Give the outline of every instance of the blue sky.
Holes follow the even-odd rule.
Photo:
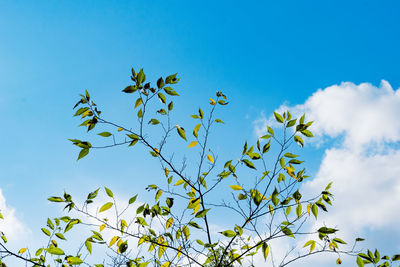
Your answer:
[[[200,100],[205,106],[210,96],[220,89],[231,99],[226,112],[220,114],[227,125],[215,134],[227,132],[231,134],[223,146],[232,149],[219,148],[222,153],[230,153],[233,148],[240,149],[244,140],[256,139],[255,121],[268,121],[269,113],[283,105],[315,112],[314,106],[305,104],[315,91],[348,81],[356,85],[366,82],[378,93],[381,80],[387,81],[395,91],[400,85],[399,67],[400,55],[398,47],[400,39],[399,2],[395,1],[251,1],[244,2],[220,1],[185,2],[181,1],[95,1],[0,1],[0,110],[2,150],[0,157],[0,187],[8,205],[12,206],[20,220],[35,231],[44,223],[36,209],[47,210],[50,217],[56,210],[46,203],[46,197],[66,189],[83,195],[100,185],[106,184],[125,195],[137,193],[147,185],[145,177],[158,176],[150,162],[145,162],[146,172],[139,170],[139,154],[120,148],[94,154],[80,162],[76,162],[77,150],[67,142],[67,138],[89,138],[82,129],[77,128],[78,120],[72,117],[72,107],[84,89],[88,89],[109,116],[126,118],[132,104],[120,91],[129,83],[130,67],[143,68],[154,81],[159,76],[178,72],[181,78],[178,110],[189,114],[196,111]],[[337,133],[327,126],[320,126],[322,145],[308,147],[306,153],[311,173],[317,174],[324,159],[324,153],[334,148],[349,150],[343,140],[353,129],[344,127]],[[385,144],[377,155],[391,154],[388,148],[399,142],[396,127],[391,139],[385,134],[376,134]],[[389,236],[378,224],[365,232],[386,249],[392,251],[392,247],[376,236]],[[397,99],[397,93],[387,99]],[[343,120],[353,115],[348,113]]]

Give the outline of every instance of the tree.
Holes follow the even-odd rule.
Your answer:
[[[154,202],[138,204],[138,195],[133,196],[124,207],[119,206],[113,191],[106,187],[92,191],[83,203],[76,201],[66,192],[60,196],[52,196],[48,200],[63,205],[68,215],[47,220],[47,226],[41,229],[48,238],[48,243],[34,252],[24,247],[15,253],[6,247],[7,240],[3,233],[0,254],[3,267],[8,256],[14,256],[34,266],[68,266],[85,264],[91,266],[179,266],[253,266],[256,253],[262,254],[266,261],[269,256],[271,243],[278,238],[290,242],[300,236],[310,237],[303,246],[290,250],[278,265],[285,266],[312,255],[322,253],[333,253],[337,255],[337,264],[341,263],[341,255],[345,254],[354,256],[359,267],[371,263],[376,266],[390,266],[393,261],[400,260],[400,255],[381,257],[378,251],[363,253],[355,249],[356,243],[364,239],[356,238],[352,247],[346,248],[346,243],[337,235],[338,229],[328,226],[321,227],[315,231],[303,231],[307,222],[318,219],[318,213],[327,211],[332,202],[331,183],[324,188],[319,195],[304,197],[301,193],[301,183],[309,177],[293,147],[296,143],[301,149],[304,145],[304,139],[313,137],[310,127],[313,122],[306,121],[305,116],[294,118],[288,110],[282,114],[274,112],[275,119],[282,126],[279,130],[267,127],[265,134],[253,144],[244,143],[243,150],[231,158],[221,161],[209,142],[212,128],[225,123],[215,115],[217,110],[228,105],[227,97],[219,90],[206,109],[199,108],[191,117],[194,121],[190,131],[178,124],[173,123],[174,105],[173,99],[179,95],[174,86],[180,81],[176,74],[158,79],[154,87],[149,83],[143,70],[136,72],[132,69],[132,84],[121,90],[134,99],[138,124],[127,126],[106,119],[87,91],[80,98],[74,107],[76,116],[84,120],[80,125],[91,131],[103,127],[97,134],[107,140],[101,145],[93,145],[88,141],[69,139],[79,150],[78,161],[88,155],[91,151],[119,146],[127,146],[133,149],[139,145],[149,150],[149,156],[157,160],[165,180],[165,184],[150,184],[146,189],[154,192]],[[176,138],[190,150],[196,149],[199,153],[196,169],[185,160],[178,165],[172,154],[180,150],[166,146],[168,142]],[[60,240],[67,240],[67,231],[79,227],[90,230],[76,251],[72,252],[71,239],[61,244]],[[223,223],[230,226],[216,233],[210,226],[221,212],[229,218]],[[228,190],[231,196],[229,203],[227,199],[216,199],[213,193]],[[97,202],[99,193],[103,193],[108,200]],[[112,234],[107,239],[105,232]],[[98,253],[104,258],[99,260]],[[231,159],[238,156],[238,160]]]

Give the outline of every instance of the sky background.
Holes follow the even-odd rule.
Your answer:
[[[228,96],[230,103],[220,115],[227,124],[214,132],[226,136],[223,141],[212,141],[223,156],[241,150],[244,140],[255,141],[274,110],[288,108],[298,115],[305,111],[315,122],[316,137],[303,153],[314,180],[304,185],[304,190],[315,193],[333,179],[336,199],[332,214],[323,219],[349,230],[344,233],[352,239],[354,232],[367,238],[369,247],[392,253],[399,252],[400,194],[399,166],[400,158],[400,107],[399,45],[400,37],[400,3],[396,1],[204,1],[198,2],[178,1],[0,1],[0,118],[1,122],[0,185],[0,210],[10,212],[9,221],[0,225],[19,242],[31,243],[41,235],[40,227],[45,224],[44,213],[49,217],[57,216],[58,209],[47,203],[46,198],[67,190],[82,197],[99,186],[106,185],[126,198],[143,190],[151,177],[161,176],[151,161],[143,161],[140,154],[122,147],[91,154],[82,161],[76,162],[77,151],[66,138],[90,139],[84,129],[78,128],[79,120],[73,117],[72,107],[86,88],[110,118],[120,118],[128,122],[133,103],[120,91],[130,83],[130,68],[144,68],[150,81],[177,72],[181,79],[179,87],[180,97],[176,102],[177,113],[192,114],[220,89]],[[343,266],[354,266],[350,258]]]

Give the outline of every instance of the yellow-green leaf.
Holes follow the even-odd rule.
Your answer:
[[[112,135],[111,133],[107,132],[102,132],[97,135],[104,137],[108,137]]]
[[[109,197],[113,197],[113,192],[109,189],[106,187],[104,187],[106,192]]]
[[[230,185],[229,188],[230,186],[233,190],[237,191],[238,190],[242,190],[243,188],[239,185]]]
[[[192,141],[188,146],[188,148],[195,147],[196,146],[198,142],[196,141]]]
[[[184,139],[186,141],[187,141],[185,133],[185,130],[181,127],[178,125],[176,125],[177,131],[180,137]]]
[[[116,241],[121,237],[117,236],[115,236],[110,240],[109,247],[111,247],[114,243],[115,245]]]
[[[184,180],[182,179],[178,180],[174,185],[174,186],[178,186],[184,183]]]
[[[142,98],[138,98],[136,101],[134,108],[136,108],[142,104],[143,102],[142,103]]]
[[[221,234],[227,237],[232,237],[236,236],[236,233],[234,231],[230,230],[225,230],[227,231],[220,232]]]
[[[276,120],[280,123],[283,123],[283,119],[281,115],[279,113],[273,112],[274,115]]]
[[[168,229],[172,226],[173,222],[173,218],[171,217],[167,220],[166,225],[166,229]]]
[[[68,264],[73,265],[79,265],[83,263],[83,261],[78,257],[68,257],[67,260]]]
[[[57,247],[50,247],[46,249],[47,252],[53,255],[63,255],[65,254],[64,251]]]
[[[194,127],[193,134],[195,137],[198,137],[198,131],[200,130],[201,124],[198,124]]]
[[[113,203],[111,202],[107,202],[109,203],[105,203],[100,209],[99,212],[103,212],[109,209],[113,206]]]
[[[267,258],[269,253],[269,248],[268,244],[264,242],[262,246],[263,255],[265,260],[265,262]]]
[[[41,228],[42,232],[48,236],[50,236],[51,235],[49,230],[45,228]]]

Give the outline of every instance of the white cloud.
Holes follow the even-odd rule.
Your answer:
[[[400,170],[400,150],[396,148],[396,142],[400,142],[400,90],[393,90],[388,82],[382,81],[380,87],[376,87],[368,83],[358,85],[348,82],[320,89],[306,100],[305,104],[294,107],[298,109],[303,109],[315,123],[312,130],[317,136],[343,137],[335,147],[327,148],[319,170],[314,180],[304,184],[304,189],[315,193],[331,181],[334,181],[335,207],[327,214],[327,219],[337,222],[349,229],[372,228],[381,228],[391,225],[398,225],[400,221],[400,214],[396,212],[400,197],[400,180],[398,175]]]
[[[358,85],[350,82],[346,82],[318,90],[302,104],[291,107],[283,105],[277,110],[283,111],[287,109],[294,115],[298,116],[305,113],[308,120],[314,120],[311,130],[319,141],[330,139],[331,142],[325,142],[325,152],[320,166],[315,178],[304,184],[302,190],[305,195],[314,195],[319,193],[329,182],[333,181],[332,191],[335,195],[334,206],[326,213],[320,213],[319,222],[331,226],[337,226],[343,238],[351,239],[366,232],[383,231],[387,229],[398,229],[392,233],[393,239],[399,239],[400,215],[398,205],[400,201],[400,150],[399,146],[400,136],[400,90],[393,90],[388,82],[382,81],[379,87],[366,83]],[[260,119],[255,121],[254,128],[256,134],[260,135],[265,133],[264,125],[273,123],[273,118],[261,114]]]
[[[320,89],[307,99],[305,103],[294,107],[295,111],[299,110],[304,111],[310,119],[315,121],[315,125],[313,125],[313,132],[321,136],[325,135],[331,137],[337,137],[344,134],[344,139],[343,146],[359,149],[371,143],[374,145],[379,145],[386,142],[396,142],[400,140],[400,121],[398,117],[400,113],[400,90],[394,91],[388,82],[382,81],[380,87],[376,87],[368,83],[363,83],[359,85],[348,82],[328,87],[324,89]]]
[[[15,209],[7,205],[6,200],[2,192],[2,190],[0,187],[0,211],[2,214],[4,218],[4,220],[0,220],[0,231],[5,233],[6,236],[8,240],[12,241],[16,241],[16,239],[21,240],[26,234],[30,232],[28,228],[17,218]]]
[[[358,229],[361,227],[384,227],[386,226],[400,224],[400,215],[396,211],[400,202],[400,181],[399,177],[400,169],[400,150],[393,150],[389,151],[385,154],[375,154],[371,155],[358,153],[345,149],[328,149],[325,154],[324,158],[319,171],[315,179],[305,184],[304,189],[313,192],[317,192],[331,181],[334,181],[333,187],[333,191],[335,195],[335,206],[329,213],[330,219],[335,219],[347,228],[354,229]]]

